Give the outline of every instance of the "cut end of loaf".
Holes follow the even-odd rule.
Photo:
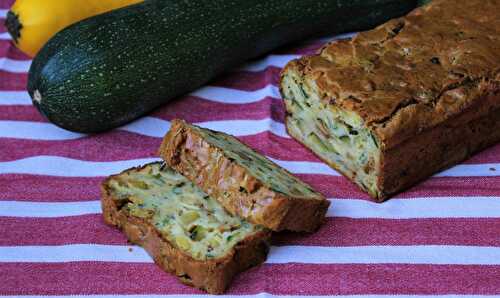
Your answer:
[[[379,198],[380,194],[377,185],[377,181],[380,158],[379,142],[376,136],[364,123],[361,117],[355,113],[331,104],[320,98],[317,88],[314,81],[305,79],[295,67],[289,65],[283,74],[281,88],[287,111],[286,124],[289,134],[310,149],[323,160],[346,176],[374,198]]]

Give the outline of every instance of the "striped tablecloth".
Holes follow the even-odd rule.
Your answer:
[[[133,123],[107,133],[96,135],[83,135],[62,130],[44,120],[32,105],[25,88],[30,61],[12,46],[4,27],[0,24],[0,295],[21,296],[62,295],[85,295],[112,297],[119,295],[178,297],[200,296],[205,293],[180,284],[174,277],[158,269],[141,248],[129,245],[121,232],[104,225],[100,212],[98,184],[104,176],[156,159],[155,153],[171,119],[179,117],[203,126],[233,134],[314,186],[332,201],[326,224],[316,233],[309,235],[286,233],[275,235],[267,263],[237,276],[227,295],[255,295],[259,297],[288,296],[336,296],[367,295],[407,297],[411,295],[500,295],[500,146],[496,146],[449,170],[440,173],[383,204],[377,204],[289,137],[283,125],[284,109],[277,88],[279,69],[290,59],[316,50],[322,42],[314,41],[276,51],[263,59],[248,64],[173,103],[167,105]],[[2,24],[11,1],[0,0],[0,20]]]

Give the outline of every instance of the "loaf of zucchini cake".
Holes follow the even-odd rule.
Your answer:
[[[235,274],[252,266],[262,263],[267,255],[270,232],[261,226],[252,224],[228,213],[224,209],[217,201],[205,193],[187,179],[170,168],[159,163],[151,163],[139,168],[133,168],[108,178],[102,183],[102,206],[104,219],[107,224],[121,228],[131,242],[141,245],[153,258],[156,263],[165,270],[174,274],[183,282],[213,294],[222,293],[230,283]]]
[[[472,154],[499,141],[500,135],[500,1],[471,0],[467,1],[435,0],[428,5],[415,10],[405,17],[392,20],[370,31],[360,33],[351,40],[335,41],[323,47],[317,55],[307,56],[289,63],[282,72],[280,86],[286,107],[286,124],[289,134],[310,149],[331,166],[353,181],[374,198],[381,201],[431,175],[467,158]]]
[[[174,120],[170,130],[165,137],[160,148],[160,156],[173,168],[185,176],[218,201],[233,215],[237,215],[253,223],[262,225],[273,230],[312,231],[318,228],[323,221],[330,202],[323,196],[279,166],[250,148],[235,138],[229,135],[191,125],[181,120]]]

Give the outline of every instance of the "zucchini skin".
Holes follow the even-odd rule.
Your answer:
[[[164,0],[150,0],[145,2],[99,15],[76,23],[58,33],[42,48],[33,61],[29,72],[28,89],[34,104],[45,117],[58,126],[73,131],[88,133],[104,131],[117,127],[133,120],[176,97],[203,85],[218,75],[250,58],[258,56],[279,46],[313,35],[332,34],[350,31],[366,30],[391,18],[401,16],[417,6],[417,0],[281,0],[267,1],[245,0],[188,0],[184,1]]]

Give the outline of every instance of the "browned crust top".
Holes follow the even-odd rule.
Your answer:
[[[471,0],[465,1],[443,0],[434,0],[431,4],[415,10],[405,17],[392,20],[370,31],[362,32],[352,40],[337,41],[324,46],[317,55],[303,57],[290,63],[285,70],[292,68],[316,83],[322,99],[329,104],[357,112],[376,133],[386,147],[391,147],[425,129],[431,128],[458,114],[482,98],[482,94],[500,89],[500,4],[498,0]],[[500,106],[499,100],[492,105]]]

